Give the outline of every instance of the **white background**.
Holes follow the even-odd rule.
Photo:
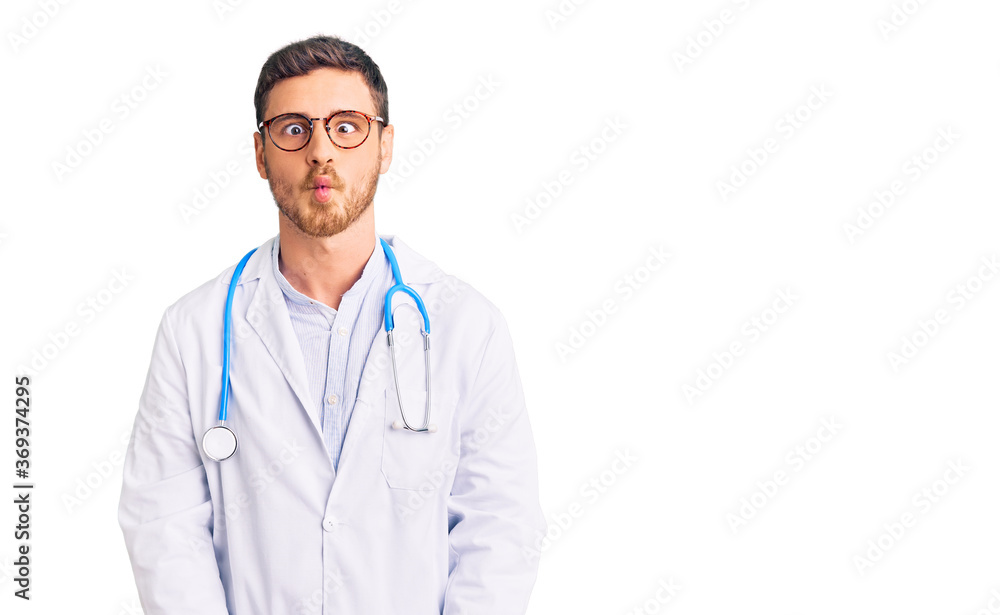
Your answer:
[[[376,198],[377,232],[395,235],[496,302],[511,327],[539,454],[542,502],[551,524],[529,613],[978,613],[1000,586],[997,392],[1000,280],[982,263],[997,258],[998,5],[986,0],[615,2],[599,0],[552,2],[459,3],[430,0],[362,2],[70,2],[45,10],[45,1],[6,2],[3,22],[2,166],[5,191],[0,229],[5,417],[0,512],[0,611],[20,613],[133,613],[139,605],[116,515],[121,464],[163,308],[277,232],[277,209],[248,152],[254,126],[253,92],[262,61],[279,46],[320,32],[360,43],[384,71],[396,137],[393,186],[384,175]],[[32,385],[32,601],[13,599],[13,379],[37,352],[49,354]],[[749,178],[725,198],[719,188],[742,165]],[[872,203],[897,180],[904,190],[887,209]],[[425,157],[418,147],[437,128],[447,136]],[[644,266],[654,248],[671,255],[653,271]],[[887,529],[909,512],[914,522],[893,538]],[[95,296],[110,299],[100,312],[77,311]],[[117,295],[105,291],[121,270],[130,280]],[[108,118],[112,129],[93,146],[86,139]],[[893,365],[905,339],[916,344],[909,360]],[[193,216],[182,216],[198,195],[211,194]],[[497,87],[475,99],[477,83],[492,78]],[[630,296],[621,291],[627,275],[638,281]],[[614,463],[616,453],[637,459],[629,467]],[[661,581],[680,587],[667,601]],[[143,98],[129,109],[121,97]],[[459,124],[454,105],[468,109]]]

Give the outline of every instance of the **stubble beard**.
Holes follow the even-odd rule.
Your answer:
[[[348,194],[340,197],[335,189],[333,197],[326,203],[318,203],[313,200],[311,193],[295,187],[285,181],[273,179],[266,160],[264,164],[273,198],[280,212],[303,233],[311,237],[329,237],[342,232],[353,225],[372,205],[377,186],[382,157],[380,153],[371,173]],[[334,186],[343,185],[343,180],[337,177],[333,169],[316,175],[327,174],[334,178]]]

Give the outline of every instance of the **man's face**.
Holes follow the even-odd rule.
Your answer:
[[[371,131],[364,143],[354,149],[340,149],[331,142],[323,121],[313,120],[313,133],[308,143],[298,151],[285,151],[277,148],[266,134],[254,133],[257,166],[260,176],[268,180],[276,205],[285,217],[304,233],[312,237],[327,237],[342,232],[353,224],[372,204],[379,174],[387,172],[391,161],[393,129],[391,125],[384,128],[380,140],[377,122],[372,122]],[[299,113],[311,118],[325,118],[335,111],[344,110],[360,111],[372,116],[377,115],[369,90],[360,74],[331,68],[321,68],[304,75],[282,80],[272,88],[263,118],[267,120],[284,113]],[[328,178],[329,189],[316,189],[316,183]]]

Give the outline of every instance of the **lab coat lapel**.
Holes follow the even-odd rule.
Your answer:
[[[369,350],[367,361],[363,369],[357,397],[341,453],[338,472],[342,472],[350,467],[360,441],[363,448],[365,439],[371,436],[365,425],[376,416],[380,425],[384,410],[377,402],[384,397],[384,392],[391,380],[391,368],[388,364],[387,339],[385,329],[381,328],[375,337]]]
[[[317,414],[309,410],[314,403],[310,399],[303,355],[291,323],[284,297],[274,277],[271,262],[271,251],[273,239],[263,244],[254,257],[260,256],[256,270],[260,280],[252,299],[247,314],[247,319],[264,344],[299,401],[300,409],[313,424],[317,434],[322,442],[322,433]]]
[[[364,438],[370,434],[364,427],[369,420],[374,420],[380,438],[385,412],[385,391],[394,386],[390,353],[387,342],[387,334],[383,325],[379,330],[372,343],[363,369],[356,402],[344,444],[339,466],[341,471],[348,467],[359,445],[364,446]],[[383,236],[393,249],[400,267],[403,280],[409,284],[420,284],[439,279],[442,274],[433,264],[419,257],[395,236]],[[410,356],[399,355],[401,386],[423,387],[423,356],[411,350]],[[409,333],[410,345],[423,343],[420,334],[420,322],[415,310],[396,310],[396,330]],[[394,307],[411,300],[404,292],[396,293],[393,303]],[[384,306],[385,287],[378,292],[378,301]],[[400,344],[401,340],[397,335],[395,344]],[[408,373],[415,369],[420,370],[412,374]],[[384,307],[381,316],[384,320]]]

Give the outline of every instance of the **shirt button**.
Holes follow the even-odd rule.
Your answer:
[[[338,332],[341,336],[345,336],[348,334],[348,330],[344,327],[341,327]]]
[[[328,399],[328,402],[332,405],[337,403],[337,396],[335,395],[330,395]]]
[[[328,517],[323,520],[323,526],[324,530],[328,532],[332,532],[336,527],[336,523],[335,519],[331,517]]]

